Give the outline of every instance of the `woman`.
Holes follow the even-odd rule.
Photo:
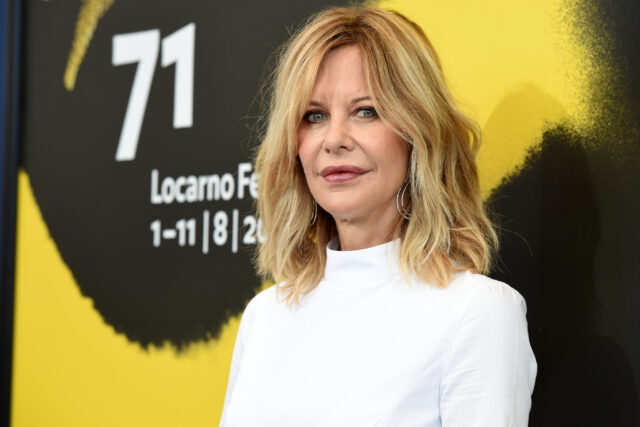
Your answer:
[[[497,237],[483,210],[474,160],[480,138],[476,125],[457,109],[445,82],[436,53],[421,29],[401,14],[376,8],[333,8],[317,14],[285,45],[276,70],[267,129],[256,159],[259,181],[258,209],[266,239],[257,257],[260,272],[280,282],[251,299],[243,316],[236,341],[221,426],[526,426],[537,366],[529,343],[523,297],[509,286],[485,277]]]

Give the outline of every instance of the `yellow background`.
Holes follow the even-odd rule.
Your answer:
[[[178,354],[168,346],[146,350],[129,342],[105,323],[88,298],[83,297],[49,234],[31,190],[28,177],[22,169],[19,173],[16,263],[16,286],[11,425],[15,427],[39,426],[195,426],[216,425],[221,414],[230,359],[239,319],[230,319],[219,340],[194,344],[184,353]],[[588,80],[581,70],[591,68],[571,34],[571,2],[557,0],[429,1],[382,1],[382,5],[401,11],[421,25],[439,52],[452,89],[466,110],[483,128],[485,140],[479,159],[482,187],[485,195],[522,162],[528,148],[538,143],[544,126],[570,119],[574,125],[588,125],[589,117],[585,104]]]

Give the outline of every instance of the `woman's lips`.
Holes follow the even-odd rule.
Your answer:
[[[339,183],[349,181],[358,177],[362,175],[368,171],[361,168],[355,166],[349,165],[343,165],[341,166],[331,166],[324,168],[321,172],[321,176],[327,181],[333,183]]]

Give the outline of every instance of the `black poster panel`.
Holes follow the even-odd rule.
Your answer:
[[[575,7],[576,35],[595,64],[589,96],[590,108],[596,119],[589,129],[576,129],[569,124],[555,124],[543,133],[541,144],[530,152],[523,166],[492,192],[490,203],[502,226],[500,260],[491,276],[511,284],[522,293],[527,302],[530,339],[539,365],[530,420],[530,426],[640,426],[638,383],[640,379],[640,343],[637,326],[640,322],[640,259],[638,255],[640,238],[640,92],[640,26],[640,3],[628,1],[579,1]]]
[[[260,236],[260,225],[252,213],[257,181],[251,166],[254,118],[261,110],[257,95],[265,66],[274,49],[286,39],[288,32],[306,16],[322,7],[322,3],[287,2],[115,1],[102,17],[91,40],[78,42],[78,4],[71,2],[31,2],[27,6],[25,167],[47,226],[83,294],[89,297],[106,322],[140,345],[171,343],[179,349],[193,341],[216,337],[230,313],[239,313],[260,284],[251,265],[252,252]],[[75,31],[76,43],[91,43],[84,57],[69,49]],[[76,78],[69,64],[77,66]],[[64,69],[65,86],[60,78]]]
[[[22,6],[20,1],[0,0],[0,208],[0,425],[9,425],[11,380],[14,298],[15,227],[16,223],[16,178],[19,159],[18,144],[20,136],[20,120],[21,56]]]

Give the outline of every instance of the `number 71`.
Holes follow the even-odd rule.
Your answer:
[[[112,64],[116,66],[134,63],[138,63],[131,90],[115,157],[115,161],[126,161],[135,159],[138,142],[158,55],[160,40],[160,31],[156,29],[144,31],[114,35],[112,45]],[[175,63],[174,107],[173,128],[184,128],[191,127],[193,122],[193,96],[195,23],[190,23],[162,39],[162,47],[161,66],[166,67]]]

